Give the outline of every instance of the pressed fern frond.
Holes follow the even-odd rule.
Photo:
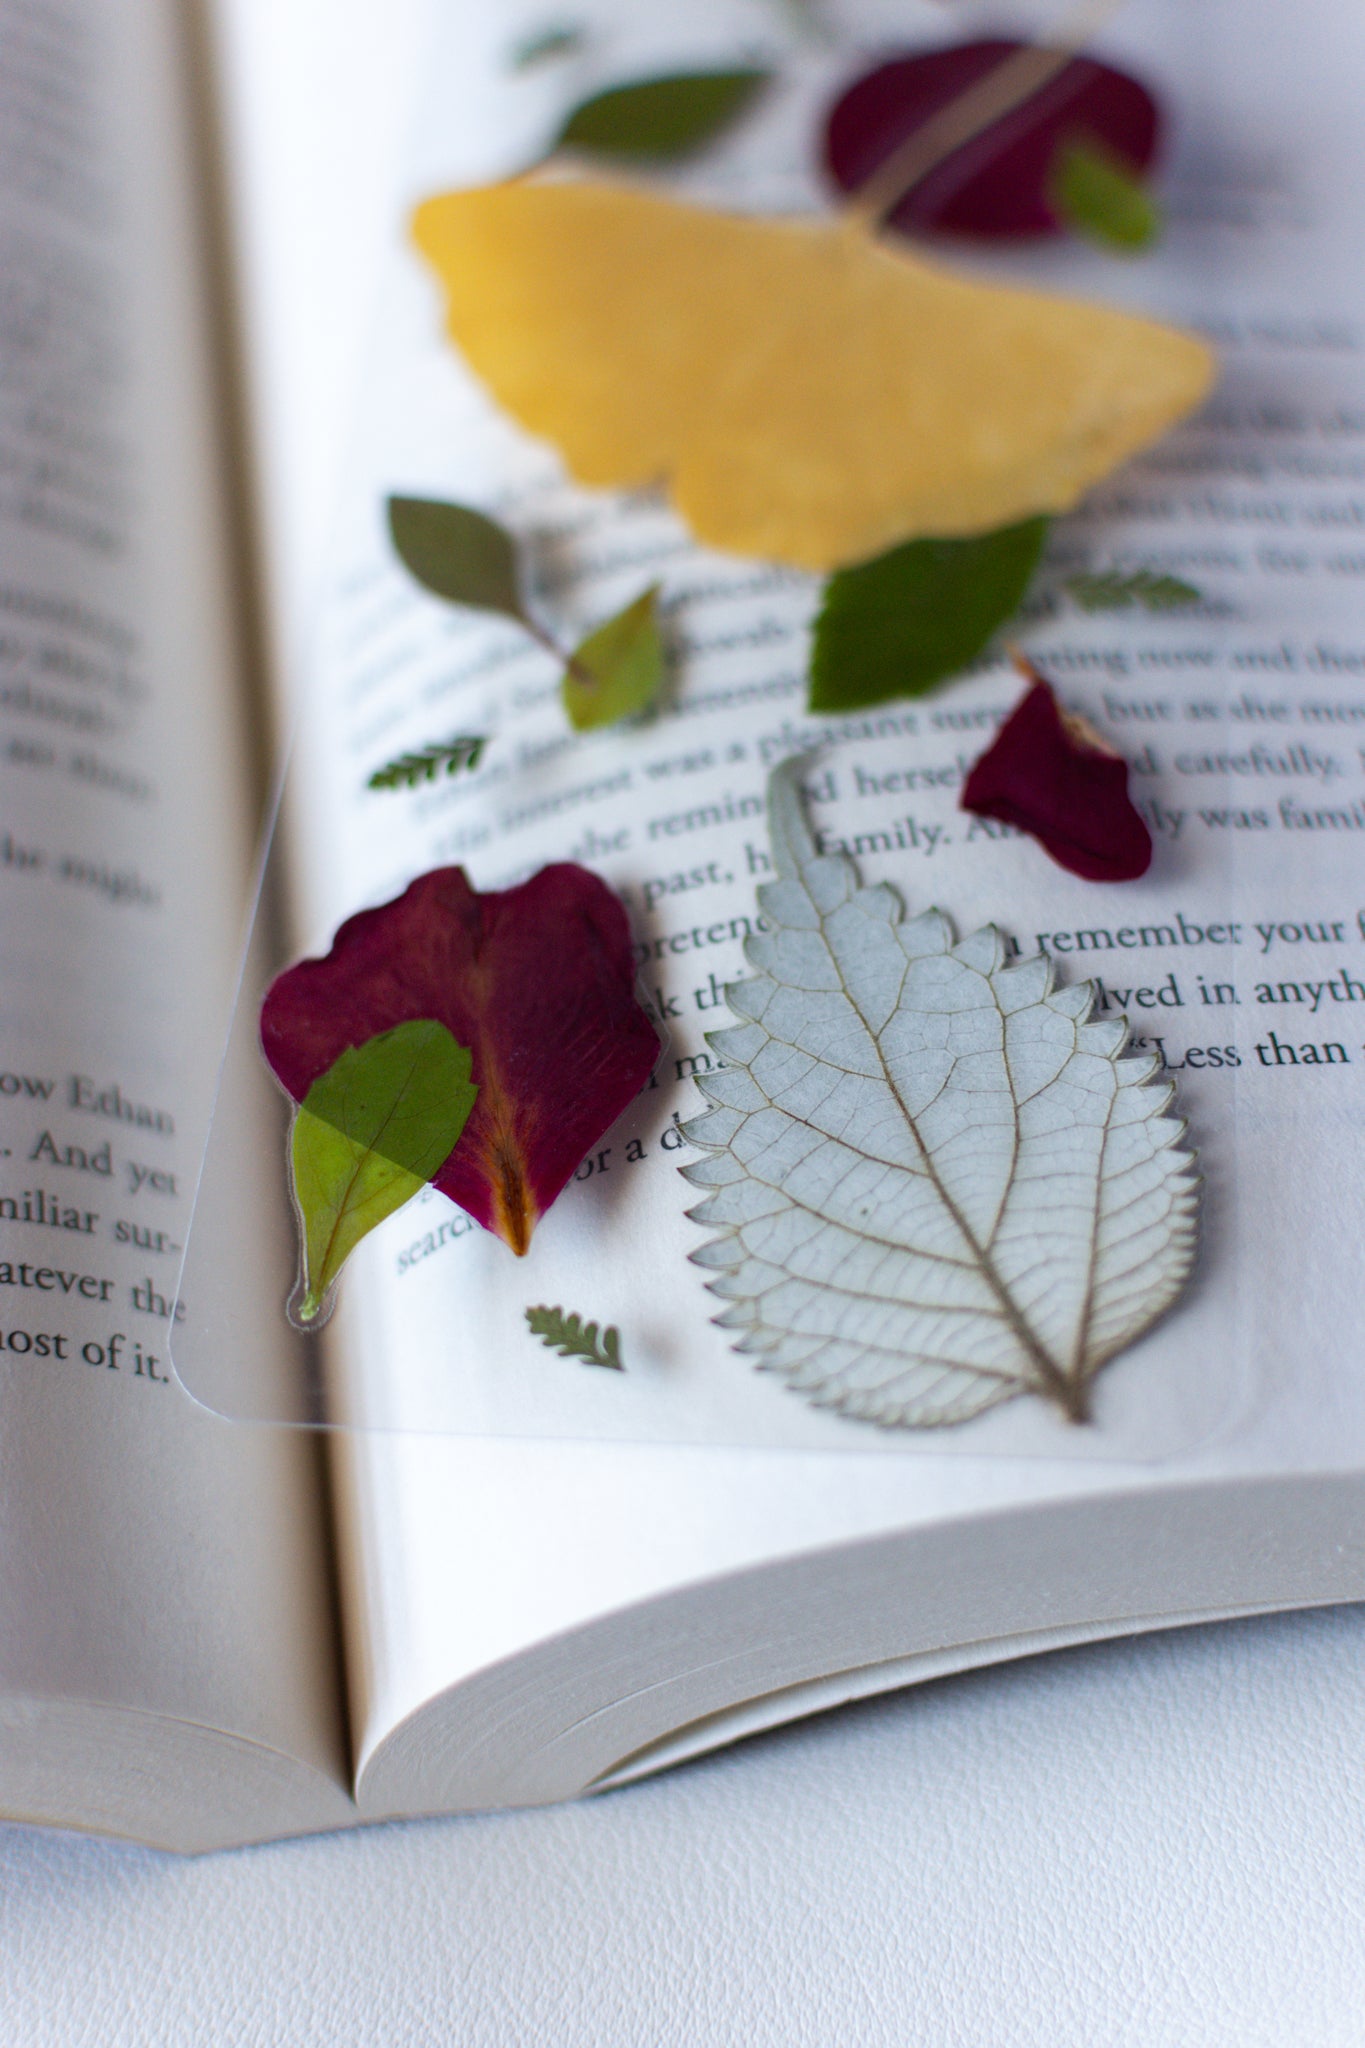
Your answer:
[[[434,783],[443,772],[449,775],[476,768],[487,739],[483,736],[466,736],[431,744],[425,748],[399,756],[374,772],[368,779],[367,787],[374,790],[411,789],[424,782]]]
[[[565,1357],[576,1357],[588,1364],[620,1371],[625,1371],[619,1348],[619,1332],[616,1326],[608,1325],[603,1331],[599,1342],[597,1321],[584,1324],[579,1314],[564,1312],[560,1307],[541,1306],[527,1307],[525,1314],[532,1333],[544,1344]]]
[[[1200,602],[1202,594],[1197,588],[1177,577],[1142,569],[1126,574],[1114,570],[1079,574],[1066,578],[1066,588],[1077,605],[1086,612],[1129,609],[1137,605],[1154,612],[1177,609]]]

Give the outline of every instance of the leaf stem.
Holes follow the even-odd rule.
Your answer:
[[[1051,1391],[1067,1420],[1074,1424],[1081,1425],[1089,1423],[1092,1419],[1089,1383],[1065,1378],[1057,1389]]]
[[[1083,0],[1045,44],[1034,44],[1015,51],[908,136],[859,189],[845,212],[850,221],[875,231],[908,195],[947,158],[1039,92],[1064,70],[1091,35],[1121,7],[1124,0]]]
[[[543,649],[554,657],[574,678],[584,688],[595,690],[600,686],[600,679],[573,654],[563,649],[551,633],[527,612],[522,612],[521,621],[528,633]]]
[[[1059,1367],[1033,1329],[998,1270],[987,1246],[982,1244],[940,1174],[935,1159],[894,1078],[882,1044],[881,1032],[868,1027],[889,1093],[899,1107],[932,1186],[968,1246],[985,1281],[997,1300],[1002,1316],[1034,1366],[1037,1375],[1036,1390],[1056,1403],[1070,1422],[1077,1423],[1089,1420],[1088,1387]]]

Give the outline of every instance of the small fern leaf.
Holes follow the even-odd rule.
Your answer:
[[[1155,1079],[1155,1058],[1122,1057],[1127,1028],[1121,1020],[1091,1020],[1092,986],[1055,987],[1047,958],[1013,961],[993,926],[958,943],[946,918],[933,909],[907,921],[891,889],[861,887],[850,859],[819,853],[803,814],[795,763],[784,764],[768,780],[774,881],[757,892],[766,930],[745,942],[754,977],[725,991],[738,1025],[710,1036],[725,1065],[698,1081],[713,1108],[683,1128],[710,1156],[681,1170],[708,1195],[691,1217],[721,1232],[692,1255],[727,1306],[717,1322],[736,1333],[739,1348],[819,1405],[888,1427],[954,1425],[1019,1396],[1043,1396],[1074,1422],[1088,1419],[1094,1376],[1177,1300],[1192,1267],[1198,1186],[1168,1082]]]
[[[599,1341],[597,1321],[584,1324],[579,1314],[571,1312],[567,1314],[560,1308],[541,1305],[526,1308],[525,1315],[531,1331],[547,1347],[566,1357],[575,1357],[588,1364],[618,1371],[626,1370],[620,1354],[619,1332],[616,1326],[607,1325]]]
[[[1131,609],[1136,605],[1152,612],[1176,610],[1201,602],[1202,594],[1196,587],[1177,577],[1143,569],[1127,574],[1116,571],[1091,572],[1074,575],[1066,579],[1066,589],[1081,610],[1091,612]]]
[[[485,737],[464,735],[442,742],[433,743],[422,749],[401,755],[374,772],[368,779],[367,787],[374,790],[413,789],[424,783],[435,783],[442,774],[452,775],[477,767],[486,743]]]

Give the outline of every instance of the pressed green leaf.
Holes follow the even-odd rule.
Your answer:
[[[550,25],[532,33],[515,45],[510,54],[510,68],[519,73],[527,72],[545,63],[575,55],[583,48],[586,38],[584,30],[576,25],[565,23]]]
[[[486,740],[484,736],[457,736],[448,741],[431,743],[424,748],[398,756],[370,775],[366,786],[373,790],[412,789],[424,782],[435,782],[441,774],[452,775],[477,768]]]
[[[294,1190],[303,1228],[304,1274],[294,1320],[305,1326],[316,1324],[347,1257],[364,1236],[409,1199],[441,1168],[462,1132],[479,1091],[471,1079],[471,1055],[441,1022],[420,1018],[402,1024],[342,1053],[308,1090],[295,1118],[291,1151]]]
[[[577,731],[608,725],[650,706],[664,680],[665,661],[657,614],[658,585],[653,586],[589,635],[576,650],[562,681],[562,695],[567,715]]]
[[[566,1357],[576,1357],[588,1364],[620,1371],[626,1370],[620,1355],[618,1328],[609,1324],[603,1331],[599,1343],[597,1322],[593,1320],[584,1325],[579,1313],[566,1314],[560,1307],[543,1306],[527,1307],[525,1314],[531,1332],[547,1347]]]
[[[973,538],[915,540],[828,578],[815,628],[811,667],[810,709],[850,709],[923,692],[966,667],[984,648],[997,628],[1017,611],[1044,544],[1049,520],[1038,517]]]
[[[771,76],[764,69],[741,69],[668,75],[612,87],[581,103],[567,118],[553,147],[632,161],[666,162],[686,156],[707,143],[739,118]]]
[[[409,572],[426,590],[454,604],[503,613],[525,624],[515,540],[502,526],[472,508],[442,501],[392,496],[387,503],[392,544]]]
[[[1163,224],[1160,208],[1132,169],[1112,153],[1088,143],[1073,141],[1058,150],[1049,177],[1049,197],[1057,213],[1076,231],[1101,245],[1127,253],[1137,253],[1151,246],[1158,238]]]
[[[1196,587],[1177,577],[1143,569],[1126,574],[1118,571],[1083,573],[1066,578],[1065,587],[1077,605],[1086,612],[1129,609],[1137,605],[1154,612],[1178,609],[1201,602],[1201,593]]]

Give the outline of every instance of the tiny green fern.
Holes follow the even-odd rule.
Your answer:
[[[1173,610],[1200,603],[1202,594],[1197,588],[1177,577],[1141,569],[1128,574],[1114,570],[1074,575],[1066,579],[1066,588],[1079,609],[1089,612],[1129,609],[1136,605],[1153,612]]]
[[[399,756],[374,772],[368,779],[367,787],[374,790],[413,789],[424,782],[433,784],[443,772],[450,775],[477,767],[486,741],[485,737],[463,735]]]
[[[576,1357],[588,1364],[620,1371],[625,1371],[619,1348],[619,1332],[616,1326],[608,1325],[603,1331],[599,1343],[597,1322],[593,1321],[585,1325],[577,1313],[566,1314],[558,1307],[542,1306],[527,1307],[526,1319],[533,1335],[549,1348],[556,1350],[564,1357]]]

